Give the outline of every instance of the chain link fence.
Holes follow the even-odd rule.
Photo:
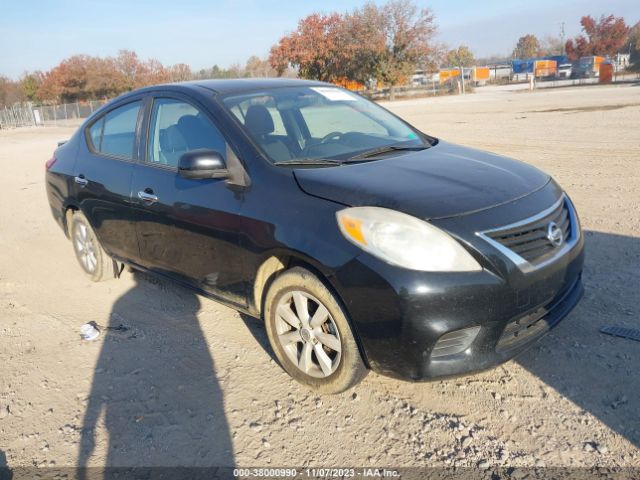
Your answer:
[[[96,101],[78,102],[73,103],[56,105],[41,105],[37,106],[29,103],[25,104],[17,104],[10,107],[6,107],[0,108],[0,129],[12,128],[30,126],[36,127],[41,126],[76,126],[80,124],[82,120],[88,117],[96,110],[109,101],[107,100],[100,100]]]

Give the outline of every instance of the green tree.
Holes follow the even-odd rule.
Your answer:
[[[474,66],[476,62],[475,58],[470,48],[464,45],[460,45],[460,46],[449,51],[446,55],[446,62],[449,67],[459,68],[461,75],[462,94],[465,93],[464,68],[468,68]]]
[[[456,48],[449,51],[446,55],[446,62],[449,67],[465,68],[474,66],[476,63],[476,61],[473,53],[468,46],[462,45]]]
[[[37,72],[25,73],[20,80],[20,85],[23,92],[26,100],[32,102],[36,102],[40,100],[37,94],[41,84],[42,84],[44,75],[41,71],[35,71]]]

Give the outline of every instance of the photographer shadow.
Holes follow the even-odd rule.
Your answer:
[[[82,428],[78,472],[80,478],[96,478],[88,466],[97,464],[106,467],[105,478],[111,469],[150,469],[158,470],[174,467],[190,467],[189,471],[173,472],[172,476],[181,473],[180,478],[193,478],[205,473],[210,478],[218,477],[212,467],[227,467],[227,471],[234,466],[233,448],[224,409],[223,393],[217,380],[213,361],[197,317],[201,302],[195,293],[178,285],[140,273],[133,273],[135,285],[114,303],[108,326],[102,327],[103,343],[95,371]],[[94,453],[107,460],[92,461]],[[109,438],[102,438],[105,429]]]

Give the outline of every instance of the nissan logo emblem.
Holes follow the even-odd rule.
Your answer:
[[[558,226],[555,222],[550,222],[547,227],[547,238],[554,247],[559,247],[563,244],[564,240],[564,235],[562,230]]]

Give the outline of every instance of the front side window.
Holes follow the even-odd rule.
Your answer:
[[[137,101],[117,108],[104,115],[89,127],[89,138],[92,146],[95,151],[100,153],[125,159],[132,159],[134,155],[136,129],[137,121],[141,106],[141,102]]]
[[[224,104],[243,126],[245,130],[261,148],[268,158],[275,162],[284,162],[301,159],[321,160],[326,159],[345,161],[364,153],[387,147],[420,148],[429,146],[419,134],[407,124],[374,103],[343,89],[328,86],[314,87],[295,87],[279,88],[223,98]]]
[[[215,150],[226,160],[226,143],[222,135],[212,122],[200,111],[192,105],[181,100],[166,98],[159,98],[154,101],[150,124],[147,161],[153,164],[177,167],[181,156],[188,151],[199,149]]]

